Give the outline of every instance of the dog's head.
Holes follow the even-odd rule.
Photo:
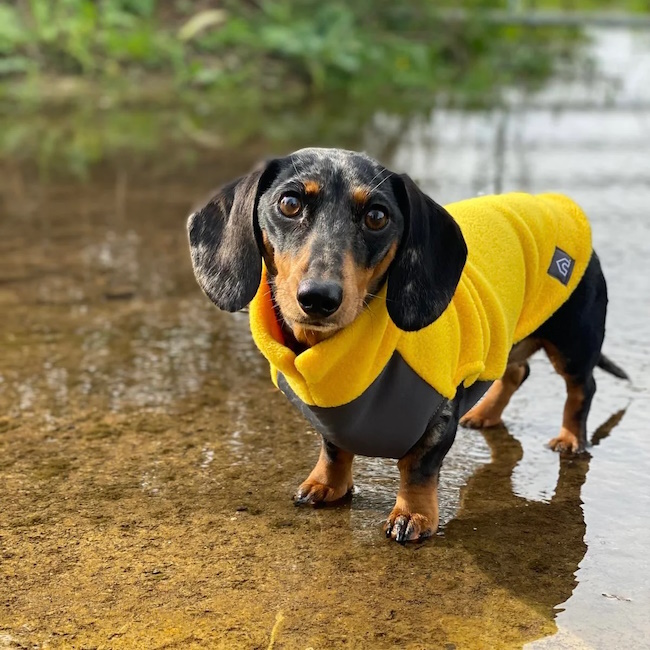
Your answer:
[[[283,319],[299,341],[309,344],[328,336],[352,322],[383,283],[387,282],[387,310],[397,327],[409,331],[421,329],[438,318],[450,302],[464,267],[467,251],[461,231],[449,213],[423,193],[408,176],[395,174],[364,154],[335,149],[311,148],[274,160],[223,187],[206,206],[189,217],[188,230],[194,271],[201,288],[219,308],[235,312],[250,303],[258,288],[264,258],[277,305]]]

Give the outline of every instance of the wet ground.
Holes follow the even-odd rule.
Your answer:
[[[268,153],[261,143],[231,151],[202,152],[183,144],[162,148],[154,162],[126,154],[117,164],[95,166],[82,181],[25,163],[2,162],[0,190],[0,647],[17,648],[519,648],[645,648],[650,634],[650,546],[650,440],[646,419],[650,397],[650,275],[650,36],[617,32],[595,35],[604,75],[589,84],[557,83],[533,98],[513,95],[506,108],[478,113],[442,111],[409,127],[380,116],[358,145],[411,173],[441,202],[497,190],[563,190],[578,199],[592,219],[595,243],[609,283],[610,308],[605,349],[633,378],[632,386],[600,373],[590,421],[591,457],[561,460],[543,444],[558,431],[564,387],[543,357],[533,359],[531,378],[507,410],[507,430],[460,432],[441,477],[441,533],[424,544],[401,547],[382,538],[381,523],[394,502],[398,476],[393,462],[368,458],[356,461],[356,495],[343,507],[315,510],[293,508],[290,497],[317,458],[318,440],[271,385],[265,364],[249,338],[246,315],[220,314],[199,291],[191,273],[184,232],[185,215],[209,189],[243,171]]]

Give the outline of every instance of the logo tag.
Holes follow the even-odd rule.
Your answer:
[[[575,260],[569,255],[559,248],[557,246],[556,248],[548,270],[548,274],[560,281],[565,285],[567,285],[571,277],[575,264]]]

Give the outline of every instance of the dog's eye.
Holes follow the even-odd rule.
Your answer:
[[[283,215],[290,217],[295,217],[302,211],[302,204],[300,198],[294,194],[289,193],[281,196],[279,203],[279,208]]]
[[[383,229],[387,225],[389,218],[385,211],[380,208],[376,207],[370,209],[365,215],[364,221],[367,228],[375,231]]]

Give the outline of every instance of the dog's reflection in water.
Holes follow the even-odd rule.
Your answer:
[[[577,582],[575,575],[587,549],[584,539],[586,528],[582,509],[581,490],[588,473],[591,455],[587,453],[571,458],[561,458],[559,476],[554,496],[549,502],[530,501],[514,494],[512,487],[512,472],[523,456],[522,446],[504,427],[482,430],[492,454],[491,462],[477,470],[461,493],[461,503],[457,517],[447,524],[444,535],[448,543],[461,546],[471,553],[477,564],[494,582],[541,613],[550,613],[569,598]],[[612,415],[592,436],[592,445],[598,445],[620,421],[624,414],[623,410]]]
[[[559,478],[554,497],[548,502],[533,502],[512,493],[512,472],[524,455],[520,443],[503,428],[482,431],[493,455],[490,462],[476,470],[461,491],[461,502],[457,515],[433,539],[399,550],[378,542],[375,533],[392,489],[393,475],[379,472],[385,465],[373,463],[362,476],[380,484],[381,489],[367,489],[373,481],[363,481],[364,489],[335,509],[310,513],[321,524],[309,550],[299,555],[310,578],[296,593],[300,603],[311,603],[320,594],[329,600],[334,590],[356,604],[347,609],[347,625],[364,636],[363,647],[466,648],[519,648],[528,642],[553,635],[557,630],[555,619],[557,608],[571,596],[576,584],[576,572],[586,551],[581,491],[590,466],[590,455],[560,459]],[[620,420],[624,412],[618,412],[596,431],[591,443],[597,445]],[[336,631],[335,625],[323,633],[323,638]],[[349,544],[340,542],[349,530]]]

